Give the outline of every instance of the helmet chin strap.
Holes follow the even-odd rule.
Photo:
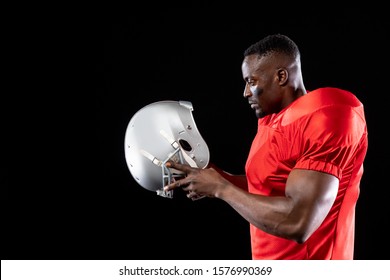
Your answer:
[[[164,130],[160,130],[160,134],[176,149],[175,152],[175,153],[181,151],[179,154],[180,162],[181,163],[186,162],[192,167],[198,167],[196,163],[185,151],[174,138],[170,137]],[[200,195],[196,195],[192,197],[192,200],[197,200],[202,198],[206,196]],[[169,173],[169,168],[164,167],[168,170]],[[165,166],[166,160],[163,165]],[[170,158],[169,156],[168,160]]]
[[[183,157],[184,160],[192,167],[198,167],[196,163],[185,151],[174,138],[169,136],[164,130],[160,130],[160,134],[167,140],[174,149],[178,149],[179,148]],[[182,161],[181,163],[183,163]]]
[[[163,187],[168,184],[172,183],[175,177],[178,178],[183,178],[184,174],[180,171],[175,169],[166,167],[166,163],[170,160],[184,164],[183,163],[185,162],[192,167],[198,167],[196,163],[185,151],[174,138],[169,136],[164,130],[160,130],[160,134],[166,139],[175,150],[169,154],[167,158],[163,161],[154,156],[148,152],[142,149],[140,151],[141,154],[148,159],[154,164],[162,168]],[[157,190],[157,194],[164,197],[173,198],[173,190],[169,191],[165,191],[162,187],[160,190]],[[192,199],[195,200],[203,197],[204,196],[200,196]]]

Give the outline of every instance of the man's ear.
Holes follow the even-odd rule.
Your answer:
[[[283,86],[287,84],[289,76],[288,70],[285,68],[279,68],[277,71],[277,77],[279,84],[279,85]]]

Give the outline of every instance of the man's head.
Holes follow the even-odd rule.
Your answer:
[[[242,71],[243,77],[246,83],[243,97],[247,98],[251,106],[256,112],[256,116],[260,118],[270,114],[279,112],[300,96],[306,93],[303,83],[301,72],[300,57],[300,53],[298,47],[291,39],[284,35],[278,34],[270,35],[255,43],[245,50],[242,65]]]

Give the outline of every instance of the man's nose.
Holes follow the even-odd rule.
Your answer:
[[[243,94],[243,97],[246,98],[252,95],[251,90],[250,92],[250,88],[247,82],[245,85],[245,86]]]

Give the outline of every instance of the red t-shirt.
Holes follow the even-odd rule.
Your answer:
[[[269,196],[284,196],[287,177],[293,168],[314,170],[331,174],[339,178],[339,188],[336,200],[325,220],[307,241],[302,244],[268,234],[250,224],[252,259],[353,259],[354,245],[355,208],[359,193],[359,186],[363,171],[363,162],[366,154],[368,142],[366,122],[362,103],[350,92],[334,88],[321,88],[310,92],[296,100],[277,114],[269,115],[258,120],[258,130],[251,147],[246,164],[246,170],[249,192]]]

